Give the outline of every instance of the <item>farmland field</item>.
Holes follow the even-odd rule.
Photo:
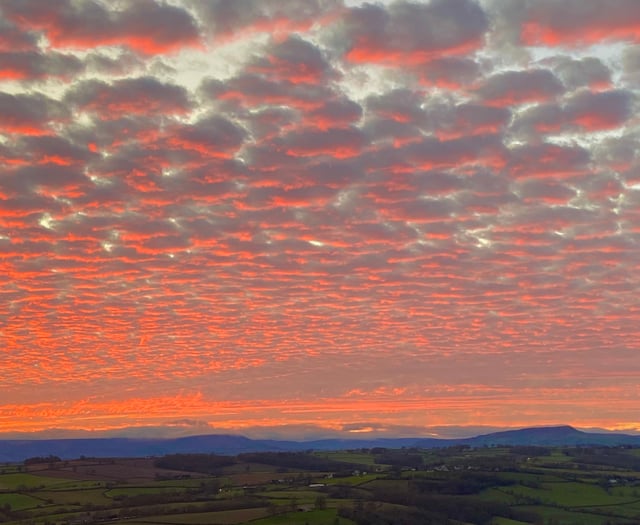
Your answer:
[[[640,476],[637,449],[597,447],[586,449],[566,448],[498,447],[484,448],[454,447],[430,450],[365,450],[335,452],[255,453],[229,457],[206,454],[137,459],[84,459],[31,464],[4,465],[0,480],[0,523],[15,525],[71,525],[109,523],[177,525],[235,524],[272,525],[288,524],[311,525],[427,524],[448,525],[630,525],[640,523]]]

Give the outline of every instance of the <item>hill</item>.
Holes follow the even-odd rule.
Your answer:
[[[640,436],[624,434],[583,432],[570,426],[528,428],[498,432],[461,439],[411,438],[331,439],[308,441],[259,440],[237,435],[206,435],[169,439],[141,439],[119,438],[14,440],[0,440],[0,462],[16,462],[31,457],[54,455],[64,459],[83,457],[133,457],[156,456],[179,453],[213,452],[218,454],[231,455],[249,452],[319,450],[337,450],[378,447],[395,448],[407,447],[434,448],[462,445],[477,447],[497,445],[506,446],[532,445],[537,446],[563,446],[590,445],[613,446],[625,445],[640,446]]]

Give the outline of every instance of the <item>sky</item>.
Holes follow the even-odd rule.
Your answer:
[[[640,430],[640,148],[640,3],[636,0],[444,0],[374,3],[334,0],[59,0],[0,0],[0,435],[49,435],[137,433],[172,435],[230,432],[257,436],[378,435],[439,435],[457,427],[502,428],[563,424],[619,430]]]

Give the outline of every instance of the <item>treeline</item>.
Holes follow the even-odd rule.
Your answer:
[[[624,470],[635,471],[640,470],[640,457],[634,454],[633,450],[617,448],[601,447],[578,447],[576,448],[564,449],[563,453],[567,456],[571,457],[576,464],[582,464],[592,466],[599,466]]]
[[[175,454],[167,455],[157,459],[154,463],[156,467],[166,469],[209,474],[218,474],[221,468],[234,465],[240,462],[245,463],[259,463],[287,469],[318,471],[329,471],[350,473],[355,469],[362,468],[358,465],[334,460],[327,457],[318,456],[307,452],[256,452],[254,453],[244,453],[237,456],[227,456],[212,454]]]
[[[390,480],[368,483],[360,487],[368,491],[369,501],[358,501],[351,507],[340,508],[340,515],[350,519],[361,525],[399,525],[419,523],[424,524],[453,525],[461,522],[478,525],[490,525],[497,516],[532,523],[536,518],[535,514],[519,509],[510,508],[508,504],[485,499],[478,494],[488,488],[513,484],[513,481],[491,474],[466,472],[451,474],[442,479],[415,479],[404,482]]]
[[[464,495],[477,494],[484,490],[489,488],[506,486],[515,484],[514,480],[505,478],[495,475],[479,472],[455,472],[443,479],[415,479],[411,481],[410,487],[422,494],[459,495]]]
[[[24,465],[28,466],[29,465],[39,464],[52,463],[60,462],[61,458],[57,456],[53,455],[49,455],[47,456],[37,456],[28,458],[24,460]]]
[[[375,502],[356,502],[352,507],[344,506],[339,508],[338,512],[339,516],[355,521],[359,525],[413,525],[417,523],[424,525],[458,525],[462,523],[478,525],[491,525],[498,516],[528,523],[538,523],[536,514],[525,510],[512,509],[506,504],[484,500],[478,497],[444,496],[413,496],[407,501],[405,497],[398,501],[393,498],[380,498]],[[384,503],[393,503],[393,507]]]
[[[338,461],[304,452],[258,452],[256,453],[245,453],[237,456],[239,461],[251,463],[259,463],[283,468],[316,471],[350,471],[357,468],[361,468],[361,466],[345,462]]]
[[[170,454],[157,459],[154,463],[156,467],[166,469],[209,474],[214,474],[222,468],[236,464],[237,460],[233,457],[213,454]]]
[[[389,465],[397,467],[418,468],[422,467],[424,463],[422,454],[417,453],[413,453],[403,450],[386,450],[383,452],[376,455],[374,460],[376,464],[380,464]]]

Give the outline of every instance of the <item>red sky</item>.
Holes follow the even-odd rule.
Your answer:
[[[640,5],[636,0],[440,0],[370,4],[340,0],[78,1],[0,0],[0,434],[63,430],[105,433],[135,426],[162,433],[245,432],[255,435],[310,435],[330,432],[424,434],[437,427],[517,427],[560,423],[614,429],[638,429],[640,310],[640,159],[639,155]]]

